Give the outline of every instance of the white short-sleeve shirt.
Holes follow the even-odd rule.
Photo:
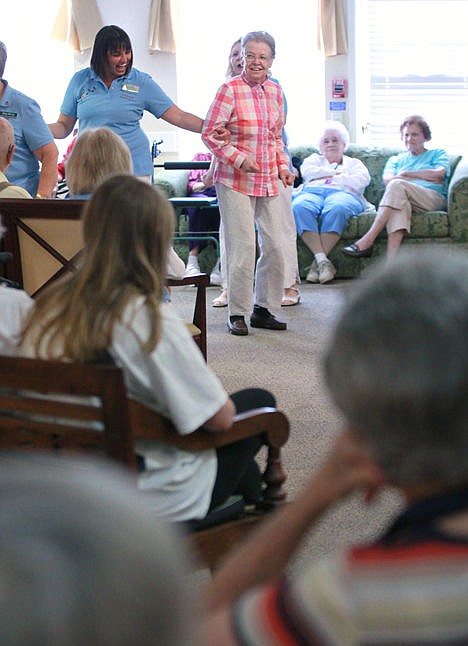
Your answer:
[[[34,302],[26,292],[0,285],[0,354],[11,356],[18,354],[18,343],[23,321],[32,306]]]
[[[170,419],[180,434],[188,434],[200,427],[224,405],[228,397],[220,381],[206,363],[184,324],[170,304],[161,304],[162,322],[162,335],[155,349],[149,354],[142,350],[142,345],[148,334],[148,316],[142,299],[138,298],[128,307],[121,324],[115,328],[113,340],[112,355],[123,371],[129,395],[151,407]],[[147,493],[149,505],[154,512],[174,520],[184,520],[203,517],[207,513],[216,476],[217,464],[215,451],[211,449],[197,452],[189,452],[148,440],[137,442],[136,451],[145,458],[146,470],[139,476],[139,488]]]

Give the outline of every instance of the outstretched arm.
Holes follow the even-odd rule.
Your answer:
[[[161,115],[161,118],[171,124],[196,133],[201,133],[203,124],[203,120],[195,115],[184,111],[174,104]]]
[[[49,198],[53,197],[54,190],[57,183],[57,173],[58,151],[56,144],[52,141],[38,148],[33,151],[36,157],[41,162],[41,169],[37,193],[38,196]]]
[[[75,117],[60,113],[60,114],[56,122],[48,124],[50,130],[55,139],[62,139],[67,137],[72,131],[77,119]]]
[[[248,589],[279,577],[312,526],[327,508],[357,488],[363,488],[371,495],[383,482],[381,471],[372,459],[367,449],[350,432],[344,432],[338,437],[333,449],[319,470],[314,474],[305,488],[294,501],[284,506],[232,555],[220,569],[209,586],[206,601],[207,611],[206,630],[215,630],[220,618],[212,611],[219,610],[227,618],[226,610]]]

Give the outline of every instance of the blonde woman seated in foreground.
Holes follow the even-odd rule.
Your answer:
[[[77,271],[54,283],[40,294],[24,329],[21,353],[27,356],[82,362],[104,362],[110,357],[122,368],[129,395],[170,419],[180,434],[188,434],[201,427],[214,432],[229,432],[235,413],[258,407],[276,405],[273,396],[260,389],[243,390],[229,397],[216,376],[208,366],[185,326],[170,304],[162,302],[168,249],[173,236],[174,214],[171,204],[156,188],[130,175],[118,175],[105,180],[96,190],[83,209],[84,250],[81,264]],[[261,438],[256,436],[218,449],[188,452],[152,441],[137,442],[136,451],[140,458],[139,489],[147,494],[149,507],[158,515],[174,520],[200,519],[234,493],[242,495],[248,504],[261,500],[261,476],[254,457],[261,445]]]

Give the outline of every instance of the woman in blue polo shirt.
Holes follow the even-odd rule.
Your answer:
[[[75,73],[68,85],[57,122],[48,125],[54,136],[59,139],[67,137],[72,131],[78,118],[80,131],[85,129],[106,126],[122,137],[130,149],[135,175],[150,178],[153,173],[153,163],[148,139],[139,124],[145,110],[173,125],[195,132],[201,132],[202,119],[177,107],[150,75],[133,68],[133,52],[129,37],[124,30],[114,25],[110,25],[102,28],[96,35],[89,67]]]

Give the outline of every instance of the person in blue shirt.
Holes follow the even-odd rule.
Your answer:
[[[411,115],[404,120],[400,127],[401,136],[407,151],[389,158],[383,172],[383,180],[386,188],[378,209],[376,217],[369,231],[353,244],[342,248],[342,254],[354,258],[371,257],[375,240],[381,231],[386,227],[388,236],[387,247],[387,256],[392,258],[398,250],[406,233],[411,231],[411,215],[413,211],[418,212],[446,210],[450,164],[448,154],[442,149],[427,149],[424,144],[431,139],[431,131],[426,121],[420,115]]]
[[[40,108],[35,100],[12,88],[3,77],[7,56],[7,50],[4,43],[0,41],[0,116],[10,121],[14,129],[15,149],[11,163],[6,173],[8,181],[23,188],[32,196],[43,197],[52,197],[57,181],[57,172],[58,150],[51,133],[41,114]]]
[[[171,124],[193,132],[201,132],[202,119],[177,107],[150,75],[134,68],[132,47],[128,34],[118,26],[109,25],[103,27],[96,35],[89,67],[75,73],[68,85],[57,122],[48,125],[54,136],[59,139],[67,137],[72,131],[78,119],[79,133],[86,128],[108,127],[121,137],[129,147],[132,157],[134,172],[136,176],[151,178],[153,174],[153,163],[148,138],[139,124],[145,110],[149,111],[157,118],[161,118]]]

